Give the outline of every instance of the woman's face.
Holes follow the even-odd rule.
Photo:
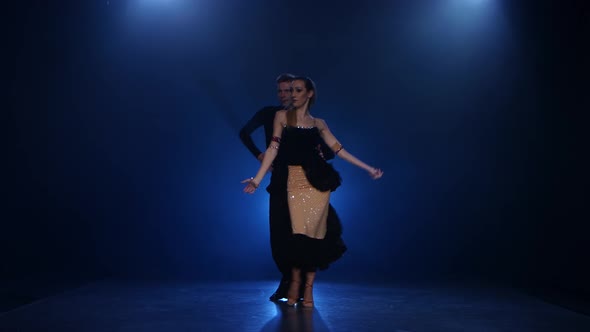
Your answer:
[[[291,95],[294,108],[299,108],[305,105],[313,95],[314,92],[307,90],[305,86],[305,82],[301,80],[294,80],[291,85],[292,93]]]

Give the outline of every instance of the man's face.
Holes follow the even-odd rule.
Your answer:
[[[286,108],[290,106],[292,102],[291,99],[291,82],[282,82],[277,85],[277,95],[278,99],[282,105],[282,106]]]

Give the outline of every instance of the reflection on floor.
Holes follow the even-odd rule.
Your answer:
[[[190,282],[131,282],[103,281],[93,283],[41,299],[0,314],[0,331],[28,332],[33,331],[141,331],[145,332],[166,331],[330,331],[338,332],[347,331],[440,332],[450,331],[487,332],[496,331],[575,332],[590,331],[590,317],[544,301],[515,290],[486,286],[462,286],[414,284],[356,284],[317,282],[315,288],[315,308],[294,308],[268,301],[268,297],[276,285],[272,282],[220,282],[216,283]]]

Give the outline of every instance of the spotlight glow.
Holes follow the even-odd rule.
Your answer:
[[[187,0],[134,0],[129,3],[130,9],[135,11],[139,13],[143,13],[145,14],[150,13],[154,14],[158,13],[162,14],[168,12],[173,12],[182,11],[190,7],[191,3]]]
[[[485,6],[489,5],[491,1],[489,0],[450,0],[450,4],[457,6]]]

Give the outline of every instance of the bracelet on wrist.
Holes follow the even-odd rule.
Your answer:
[[[250,180],[249,184],[250,183],[256,190],[259,186],[260,185],[254,182],[254,178],[251,177]]]

